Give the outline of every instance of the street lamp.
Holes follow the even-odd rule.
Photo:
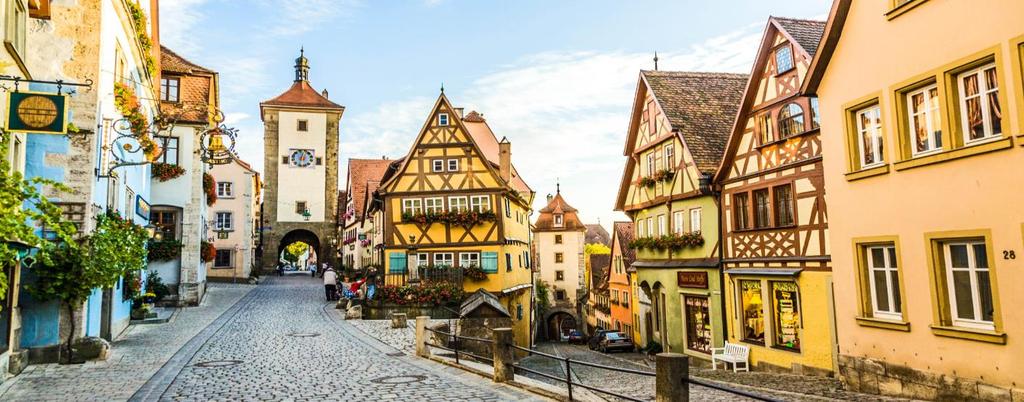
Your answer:
[[[143,227],[147,232],[150,239],[159,240],[161,240],[162,236],[162,233],[157,233],[157,228],[154,224],[150,223]]]
[[[311,214],[308,208],[303,210],[302,215],[303,216],[305,221],[309,221],[310,220]]]

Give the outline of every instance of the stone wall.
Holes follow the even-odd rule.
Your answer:
[[[1001,401],[1024,401],[1024,388],[1010,388],[995,386],[981,381],[927,371],[868,358],[845,355],[839,355],[839,370],[841,379],[849,390],[864,393],[924,400],[955,401],[970,400]]]

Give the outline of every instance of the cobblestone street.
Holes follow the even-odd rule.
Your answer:
[[[418,360],[367,336],[342,320],[339,313],[323,301],[323,291],[320,280],[299,275],[267,278],[259,287],[214,285],[202,306],[183,310],[168,324],[134,327],[115,343],[111,360],[77,366],[37,365],[5,384],[0,395],[1,400],[80,400],[84,401],[101,400],[378,400],[433,401],[468,400],[480,401],[537,400],[532,396],[456,369]]]

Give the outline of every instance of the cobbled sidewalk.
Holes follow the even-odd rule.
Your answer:
[[[255,287],[251,285],[211,284],[201,306],[182,309],[169,323],[131,326],[112,344],[111,355],[106,361],[91,361],[81,365],[63,365],[53,364],[31,365],[22,373],[0,385],[0,400],[35,401],[98,401],[127,400],[185,344]]]

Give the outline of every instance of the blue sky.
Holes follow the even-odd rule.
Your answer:
[[[349,157],[400,157],[407,152],[443,82],[447,96],[457,105],[482,112],[498,136],[506,136],[513,142],[513,162],[538,195],[535,210],[543,206],[544,195],[554,191],[556,179],[562,182],[563,194],[588,223],[626,219],[612,210],[625,159],[622,152],[638,70],[653,68],[652,53],[658,50],[661,70],[748,72],[768,15],[824,19],[831,2],[826,0],[751,1],[514,1],[404,0],[387,1],[349,0],[165,0],[161,2],[161,41],[184,57],[220,73],[222,106],[231,125],[240,129],[240,156],[261,170],[263,145],[258,103],[286,90],[293,78],[292,66],[302,45],[312,65],[311,82],[317,89],[328,89],[331,100],[347,106],[341,124],[341,174]]]

